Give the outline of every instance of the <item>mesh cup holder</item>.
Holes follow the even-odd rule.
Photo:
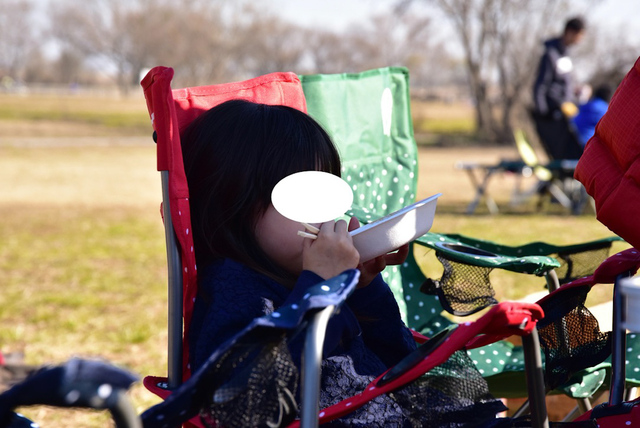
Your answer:
[[[495,258],[500,256],[494,253],[459,243],[437,242],[436,256],[443,266],[443,274],[440,280],[427,279],[420,290],[426,294],[437,295],[444,310],[456,316],[468,316],[492,305],[497,304],[494,291],[490,281],[489,275],[493,268],[480,266],[452,260],[451,253],[458,253],[476,260],[480,258]]]
[[[239,343],[220,358],[215,367],[215,381],[207,384],[202,392],[203,396],[210,398],[200,410],[201,422],[207,427],[216,427],[239,428],[249,426],[286,426],[295,419],[297,412],[296,400],[294,395],[298,384],[298,371],[292,360],[284,337],[274,339],[266,343]]]
[[[550,389],[554,389],[569,381],[572,375],[586,368],[595,366],[605,360],[611,354],[611,332],[601,332],[596,317],[584,306],[590,287],[575,287],[573,288],[561,288],[555,292],[553,297],[540,303],[545,316],[537,325],[541,345],[545,354],[545,383]]]

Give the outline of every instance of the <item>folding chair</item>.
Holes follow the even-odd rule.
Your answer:
[[[583,210],[588,198],[583,188],[573,177],[577,163],[577,159],[552,159],[546,163],[541,163],[535,151],[522,130],[515,130],[514,137],[517,148],[522,160],[530,169],[538,181],[530,190],[515,195],[512,199],[512,204],[518,204],[534,195],[539,197],[537,204],[538,210],[542,207],[544,198],[555,200],[573,214],[580,214]]]
[[[170,322],[176,322],[177,314],[183,314],[185,321],[185,337],[189,326],[190,306],[195,295],[195,270],[191,239],[188,233],[189,225],[185,222],[188,217],[188,194],[183,177],[181,154],[174,141],[179,138],[179,130],[199,113],[225,99],[239,96],[237,91],[258,92],[255,88],[260,88],[260,95],[268,92],[254,80],[247,83],[208,87],[194,88],[171,91],[170,86],[172,70],[164,68],[156,68],[142,81],[157,137],[159,154],[166,156],[166,160],[159,157],[159,168],[178,172],[176,178],[168,179],[167,191],[171,193],[173,180],[174,195],[169,195],[165,200],[176,203],[163,204],[165,223],[171,218],[175,226],[167,228],[168,240],[175,233],[181,240],[177,249],[182,251],[183,262],[179,262],[177,257],[169,258],[169,264],[177,265],[172,276],[178,279],[176,296],[170,304]],[[410,127],[410,121],[406,123],[407,111],[399,110],[392,104],[385,104],[391,117],[386,118],[385,127],[380,128],[383,133],[398,135],[407,141],[407,150],[404,154],[397,151],[397,144],[387,144],[386,148],[395,158],[397,154],[402,162],[393,161],[388,166],[394,174],[389,174],[389,187],[385,189],[385,196],[390,192],[407,193],[407,183],[411,183],[413,194],[390,199],[390,209],[397,209],[415,199],[415,145],[411,128],[397,132],[396,123],[400,120]],[[182,340],[182,331],[179,323],[169,328],[174,337],[169,352],[174,354],[170,359],[169,379],[182,379],[182,375],[188,373],[188,367],[176,363],[181,357],[184,362],[188,361],[186,345],[182,354],[175,352]],[[175,388],[179,381],[169,385],[164,378],[146,377],[144,385],[159,395],[166,397],[170,389]],[[406,69],[388,76],[393,85],[394,93],[400,93],[408,102],[408,91]],[[304,110],[304,98],[299,97],[295,82],[295,77],[277,75],[276,85],[286,85],[287,89],[299,102],[298,107]],[[369,170],[366,175],[377,185],[376,178],[386,176],[384,169],[378,169],[373,171]],[[384,275],[397,292],[396,280],[390,277],[393,273],[398,279],[397,269],[391,269]],[[313,78],[302,76],[307,91]],[[384,95],[388,103],[394,97],[389,89]],[[349,160],[345,164],[345,177],[349,181]],[[323,90],[318,92],[331,99],[331,91]],[[361,170],[354,164],[350,167],[360,175]],[[377,199],[375,190],[371,195],[371,203]],[[356,152],[361,151],[362,146],[352,146]],[[276,102],[285,103],[287,99],[277,98]],[[357,101],[360,106],[366,105],[361,99]],[[380,158],[376,158],[374,164],[379,165]],[[184,292],[181,282],[182,277],[185,282]],[[181,297],[184,301],[184,309],[180,304]],[[168,248],[177,248],[169,242]],[[402,181],[396,176],[403,173]],[[427,315],[437,314],[435,309]],[[420,318],[416,310],[414,317]],[[416,302],[417,307],[425,304]],[[362,111],[361,107],[352,111]],[[353,117],[348,121],[353,124]],[[385,156],[384,161],[392,156]],[[250,95],[244,94],[244,99]]]
[[[640,230],[637,226],[637,219],[640,214],[640,190],[638,186],[640,175],[638,167],[640,156],[640,139],[637,132],[640,125],[640,57],[620,84],[612,98],[609,108],[598,124],[594,135],[585,146],[585,150],[578,163],[575,174],[576,179],[584,184],[587,192],[595,201],[598,220],[636,248],[640,247]],[[617,365],[617,386],[612,385],[610,407],[620,406],[624,381],[628,384],[630,376],[637,379],[640,368],[633,356],[625,360],[624,354],[637,355],[640,350],[637,345],[628,343],[628,339],[637,339],[637,335],[629,335],[625,344],[624,329],[617,328],[618,339],[617,354],[612,357],[612,363]],[[625,308],[624,301],[614,294],[614,314],[618,317],[614,321],[614,327],[631,314],[630,307]],[[626,406],[626,412],[637,412],[637,406]],[[626,374],[618,372],[626,364]],[[629,420],[626,415],[620,418],[620,422]]]
[[[489,192],[489,186],[493,177],[497,174],[507,174],[514,175],[516,180],[512,197],[513,198],[518,196],[522,178],[530,176],[531,172],[531,168],[527,163],[517,159],[512,160],[504,159],[495,164],[487,164],[475,162],[456,162],[455,168],[465,171],[474,189],[474,196],[471,202],[467,206],[465,210],[465,214],[473,214],[476,210],[479,204],[483,201],[491,214],[497,214],[499,209],[495,201],[491,196]]]
[[[173,69],[165,67],[154,67],[141,82],[154,130],[154,138],[157,143],[157,155],[158,169],[161,173],[163,195],[162,212],[164,221],[167,252],[169,297],[168,302],[168,376],[164,378],[147,377],[144,382],[149,389],[163,397],[189,376],[188,357],[188,347],[185,339],[188,335],[191,314],[197,290],[197,275],[190,222],[189,197],[180,144],[180,131],[201,113],[222,102],[234,98],[240,98],[268,104],[280,104],[306,111],[305,101],[299,80],[294,73],[273,73],[242,82],[172,90],[171,83]]]
[[[353,187],[356,202],[349,213],[366,223],[388,214],[414,200],[417,183],[417,149],[413,140],[408,92],[408,73],[402,68],[385,68],[354,74],[315,75],[300,76],[307,101],[308,112],[325,127],[339,147],[343,161],[343,176]],[[550,289],[556,289],[560,284],[591,273],[608,255],[612,243],[621,239],[616,237],[568,246],[534,243],[517,247],[509,247],[455,235],[429,233],[417,240],[416,244],[430,246],[438,252],[462,254],[461,249],[475,248],[475,254],[464,254],[464,261],[475,268],[481,262],[480,286],[492,291],[487,275],[494,268],[529,274],[546,275]],[[402,266],[388,268],[383,274],[405,313],[405,320],[410,327],[427,335],[434,334],[452,325],[449,319],[441,315],[443,301],[437,294],[427,295],[421,292],[421,286],[426,280],[410,251],[410,256]],[[507,342],[496,342],[484,349],[470,350],[470,354],[481,372],[489,380],[494,375],[503,373],[516,358],[518,375],[523,377],[522,350]],[[527,396],[522,387],[506,389],[512,383],[504,382],[500,389],[496,389],[496,396]],[[391,121],[383,117],[385,97],[393,99]],[[483,248],[492,253],[490,257],[479,257]],[[496,304],[492,294],[484,303]],[[584,390],[572,393],[581,399]],[[590,386],[602,381],[595,376]]]
[[[351,74],[328,74],[300,76],[307,103],[308,113],[320,123],[332,137],[339,149],[343,163],[343,177],[352,187],[355,196],[354,205],[349,213],[366,223],[389,214],[415,200],[417,185],[417,148],[414,138],[410,112],[409,77],[407,69],[390,67]],[[451,321],[441,315],[442,307],[437,296],[423,294],[419,289],[426,280],[411,251],[407,260],[402,266],[386,268],[383,276],[392,289],[410,327],[426,334],[431,334],[451,325]],[[504,268],[525,272],[541,274],[561,266],[556,260],[536,252],[519,253],[515,248],[507,260],[502,258]],[[418,244],[427,245],[432,234],[416,240]],[[605,258],[606,253],[596,263],[593,269]],[[492,267],[501,267],[492,262]]]

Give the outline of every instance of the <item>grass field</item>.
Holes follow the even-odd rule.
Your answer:
[[[60,363],[72,356],[105,358],[140,375],[166,373],[166,279],[163,231],[159,214],[160,192],[159,175],[155,168],[155,148],[140,119],[125,118],[126,123],[141,123],[131,128],[107,125],[107,120],[82,120],[51,116],[45,112],[55,109],[56,101],[44,108],[42,99],[31,100],[44,109],[41,118],[11,115],[12,104],[0,96],[0,214],[0,285],[0,349],[4,352],[22,351],[30,364]],[[511,244],[542,240],[563,244],[611,236],[610,232],[595,219],[592,213],[573,218],[555,207],[542,213],[535,212],[532,203],[511,208],[508,203],[516,178],[508,175],[495,177],[491,190],[502,210],[501,214],[490,216],[482,205],[475,216],[462,215],[464,208],[474,193],[465,173],[454,168],[455,161],[466,160],[489,162],[516,155],[511,149],[472,148],[420,148],[419,198],[442,191],[433,231],[454,232]],[[100,427],[107,424],[108,417],[102,413],[38,408],[21,410],[45,427],[87,426]],[[492,276],[500,298],[519,298],[531,292],[541,290],[542,279],[494,271]],[[113,112],[122,111],[133,117],[146,114],[141,98],[84,101],[78,106],[65,97],[69,111],[99,111],[103,105]],[[158,400],[137,384],[130,393],[139,412]],[[428,276],[437,276],[440,268],[432,254],[420,250],[418,256]],[[611,289],[605,287],[592,298],[594,302],[606,300]],[[24,99],[24,110],[31,111],[30,102]]]

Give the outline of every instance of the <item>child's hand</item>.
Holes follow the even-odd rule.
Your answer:
[[[325,279],[331,278],[339,274],[348,269],[356,268],[359,261],[359,254],[353,245],[352,239],[348,232],[347,224],[343,219],[336,222],[332,221],[324,223],[320,226],[320,231],[316,240],[305,239],[303,245],[303,269],[311,271]]]
[[[396,252],[389,253],[375,258],[364,263],[361,263],[357,266],[361,274],[357,288],[365,287],[383,270],[390,265],[398,265],[403,263],[408,255],[409,249],[409,244],[405,244],[399,248]],[[351,217],[349,225],[349,231],[357,229],[360,225],[356,217]]]

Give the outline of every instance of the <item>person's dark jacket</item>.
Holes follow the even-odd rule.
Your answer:
[[[397,303],[387,284],[379,274],[368,286],[357,290],[348,298],[346,303],[329,321],[324,346],[324,357],[322,368],[320,404],[322,408],[361,392],[370,382],[417,347],[411,332],[402,321]],[[209,266],[202,272],[198,297],[195,303],[189,338],[191,370],[195,371],[203,364],[214,350],[247,325],[255,318],[269,313],[282,306],[300,301],[308,288],[323,281],[321,277],[309,271],[303,271],[294,287],[290,290],[266,276],[230,259],[224,259]],[[396,403],[387,396],[340,420],[336,426],[375,426],[366,421],[366,414],[378,413],[381,426],[403,426],[407,419]],[[299,335],[289,345],[293,362],[300,368],[303,335]]]
[[[545,49],[540,61],[534,86],[534,92],[533,96],[534,102],[535,112],[541,116],[546,116],[560,118],[562,114],[560,108],[563,102],[574,102],[572,79],[572,65],[571,60],[567,55],[567,48],[562,42],[561,37],[548,40],[544,43]]]

